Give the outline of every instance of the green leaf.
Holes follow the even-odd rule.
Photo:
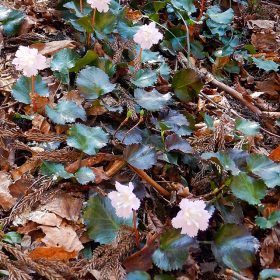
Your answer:
[[[81,58],[79,59],[75,62],[75,66],[68,70],[71,72],[75,72],[76,73],[85,66],[90,64],[95,61],[98,57],[98,55],[95,51],[89,50],[88,50],[86,54]]]
[[[161,274],[159,275],[155,275],[154,280],[176,280],[176,278],[170,275],[165,274]]]
[[[196,9],[194,5],[194,1],[192,0],[171,0],[172,5],[177,8],[185,10],[188,14],[189,16],[192,13],[196,11]]]
[[[260,217],[256,217],[256,223],[260,228],[264,229],[271,228],[277,224],[280,220],[280,210],[278,210],[273,212],[267,217],[269,218]]]
[[[25,15],[22,11],[10,9],[4,6],[0,5],[0,27],[2,24],[3,28],[3,31],[4,35],[8,36],[12,36],[16,34],[19,29],[21,24],[25,17]]]
[[[95,175],[91,168],[87,167],[82,167],[75,173],[75,177],[80,184],[84,185],[90,182],[95,180]]]
[[[237,167],[235,163],[232,159],[230,155],[227,151],[223,151],[219,152],[215,152],[217,153],[211,152],[207,152],[203,154],[202,153],[202,158],[207,160],[210,159],[215,162],[220,164],[225,170],[230,171],[231,171],[233,175],[238,175],[240,171],[238,167]]]
[[[155,149],[151,147],[146,145],[136,144],[132,144],[134,145],[127,146],[124,150],[123,155],[125,160],[131,165],[137,168],[142,169],[148,169],[152,167],[156,162],[156,154]]]
[[[184,153],[192,153],[193,150],[191,146],[187,141],[176,134],[171,134],[166,137],[165,142],[166,149],[167,151],[171,151],[175,150],[180,151]]]
[[[140,69],[136,74],[134,78],[131,81],[135,86],[143,88],[146,87],[153,86],[157,80],[157,74],[155,71],[148,69]]]
[[[21,241],[22,239],[20,234],[16,232],[11,231],[11,232],[6,233],[3,237],[2,241],[6,242],[7,243],[14,244],[21,243]]]
[[[60,178],[68,179],[74,176],[73,175],[73,174],[66,172],[64,168],[63,164],[53,162],[43,161],[43,163],[41,166],[41,173],[44,175],[48,176],[52,176]]]
[[[81,124],[74,124],[68,131],[67,144],[70,146],[80,150],[84,152],[89,155],[95,155],[99,150],[100,149],[106,145],[108,141],[108,134],[104,132],[104,130],[100,127],[91,127]]]
[[[31,99],[30,95],[31,91],[31,78],[25,77],[26,76],[21,76],[12,88],[12,95],[15,99],[16,100],[25,104],[29,104],[31,103]],[[49,94],[47,83],[43,81],[41,76],[37,75],[35,79],[35,92],[41,96],[48,96]]]
[[[115,213],[115,208],[111,204],[110,199],[106,197],[97,196],[90,198],[87,204],[84,215],[85,222],[88,230],[88,234],[91,239],[102,244],[107,244],[112,242],[115,238],[122,225],[132,226],[132,219],[127,219],[119,218]]]
[[[151,278],[149,274],[147,272],[143,271],[134,271],[132,272],[131,272],[127,274],[127,278],[125,279],[130,280],[150,280]]]
[[[255,174],[262,178],[266,185],[270,188],[280,185],[280,164],[275,163],[266,156],[265,155],[257,154],[252,154],[248,157],[247,162],[249,171],[250,171]]]
[[[116,86],[109,81],[109,77],[105,72],[100,69],[96,67],[92,66],[93,67],[88,67],[80,71],[78,75],[76,83],[77,83],[78,88],[83,96],[87,99],[93,100],[104,94],[108,93],[114,90],[115,87]]]
[[[264,269],[264,271],[263,269],[259,275],[259,280],[264,280],[278,278],[280,277],[280,270],[278,269]]]
[[[257,180],[249,176],[246,173],[242,172],[238,175],[233,177],[231,184],[231,189],[234,195],[239,198],[246,201],[250,204],[255,205],[255,204],[259,204],[261,199],[265,197],[266,193],[266,187],[262,180]]]
[[[236,119],[235,128],[244,134],[244,135],[249,136],[253,136],[258,134],[259,133],[260,125],[256,122],[255,122],[240,118]]]
[[[155,89],[149,92],[138,88],[134,90],[134,96],[136,100],[136,101],[140,106],[149,111],[157,111],[163,109],[171,98],[171,96],[169,93],[163,94],[161,94]]]
[[[48,116],[54,123],[59,124],[73,123],[78,118],[79,118],[85,121],[86,119],[86,113],[83,107],[78,105],[74,102],[72,101],[62,100],[57,104],[55,108],[52,108],[48,105],[46,105],[46,112]]]
[[[199,93],[203,86],[203,84],[195,70],[191,69],[185,69],[180,71],[179,71],[174,75],[172,83],[172,86],[174,90],[176,96],[182,101],[189,101],[193,99]]]
[[[269,71],[273,71],[277,72],[279,68],[279,64],[278,64],[271,60],[267,60],[259,58],[257,58],[253,57],[252,59],[256,66],[260,69],[264,70],[268,72]]]
[[[161,236],[160,241],[160,245],[158,249],[153,253],[152,258],[155,265],[162,269],[166,271],[174,270],[182,268],[187,259],[188,255],[188,250],[190,246],[194,241],[189,236],[180,234],[180,230],[171,229],[166,232]]]
[[[224,224],[218,231],[214,239],[214,242],[212,246],[212,250],[217,260],[224,265],[232,269],[238,271],[250,267],[255,259],[255,255],[258,249],[259,245],[259,241],[249,233],[245,227],[241,225],[231,224]]]

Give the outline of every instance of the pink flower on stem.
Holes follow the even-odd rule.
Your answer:
[[[37,75],[39,70],[42,70],[48,67],[46,61],[46,57],[38,53],[38,50],[33,48],[22,46],[20,46],[15,55],[16,56],[13,60],[12,62],[16,67],[16,69],[22,71],[24,76],[29,77],[35,76]]]
[[[147,24],[141,26],[136,33],[133,38],[136,43],[140,45],[141,49],[150,49],[153,45],[158,43],[163,37],[162,33],[160,33],[156,27],[154,22],[151,22],[151,23],[147,25]]]
[[[200,200],[192,200],[185,198],[181,200],[179,205],[181,209],[178,213],[176,217],[172,219],[172,224],[174,228],[182,228],[181,234],[186,234],[191,237],[195,237],[198,233],[199,230],[206,230],[208,227],[209,221],[211,214],[205,209],[206,205],[204,201]]]
[[[109,5],[111,0],[87,0],[88,4],[90,4],[92,8],[93,9],[97,9],[97,11],[101,13],[104,12],[104,13],[108,12],[109,8]]]
[[[116,182],[115,186],[117,191],[113,191],[108,194],[108,196],[111,201],[112,206],[115,208],[117,216],[126,219],[131,217],[133,213],[133,210],[137,210],[140,206],[140,201],[133,192],[134,187],[132,183],[130,182],[128,186],[120,184],[119,182]]]

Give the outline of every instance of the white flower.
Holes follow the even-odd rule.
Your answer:
[[[186,234],[192,237],[196,236],[198,234],[198,230],[206,230],[208,226],[209,220],[211,216],[209,212],[205,210],[206,205],[204,201],[200,200],[197,200],[193,201],[186,198],[182,199],[179,205],[181,209],[178,213],[176,217],[172,219],[172,224],[174,228],[182,228],[181,234]]]
[[[108,196],[111,201],[113,207],[115,208],[117,216],[123,218],[129,218],[132,216],[133,212],[132,210],[137,210],[140,206],[140,201],[133,192],[134,187],[132,183],[130,182],[128,186],[120,184],[119,182],[116,182],[115,186],[117,191],[113,191],[108,194]]]
[[[141,26],[133,37],[134,41],[140,45],[142,49],[150,49],[152,46],[153,45],[158,43],[163,37],[163,36],[158,30],[156,27],[154,22],[152,22],[148,25],[146,24]]]
[[[38,50],[36,49],[23,46],[20,46],[15,55],[16,56],[13,60],[12,62],[16,67],[17,70],[19,70],[23,71],[23,74],[28,77],[35,76],[38,74],[38,71],[44,69],[48,67],[46,63],[46,57],[38,53]]]
[[[93,9],[97,9],[99,13],[106,12],[104,13],[108,12],[109,8],[109,4],[111,0],[87,0],[88,4],[90,4],[92,8]]]

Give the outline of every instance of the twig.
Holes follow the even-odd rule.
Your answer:
[[[148,183],[154,188],[161,194],[164,196],[168,197],[172,194],[162,187],[156,182],[144,171],[140,169],[134,167],[130,165],[128,165],[128,167],[141,177],[144,180]]]

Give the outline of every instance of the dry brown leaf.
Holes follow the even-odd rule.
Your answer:
[[[270,153],[269,158],[274,161],[276,162],[280,162],[280,145]]]
[[[108,180],[109,178],[106,174],[106,173],[103,168],[102,166],[100,167],[93,167],[91,168],[93,171],[95,175],[95,183],[98,184],[102,182],[104,180]]]
[[[10,194],[9,187],[10,186],[12,182],[10,178],[9,174],[3,171],[0,171],[0,204],[2,208],[6,211],[10,210],[14,205],[16,203],[16,199]]]
[[[34,211],[29,214],[28,220],[35,222],[40,225],[52,226],[56,226],[58,227],[60,226],[62,222],[62,218],[60,217],[59,217],[53,213],[50,213],[41,211],[37,210],[39,211]]]
[[[253,44],[256,49],[262,52],[271,52],[276,51],[279,49],[280,43],[279,39],[279,34],[275,33],[253,33],[251,39],[252,44]]]
[[[82,200],[79,198],[74,197],[67,193],[58,193],[55,197],[46,204],[41,207],[42,210],[46,210],[50,212],[54,213],[59,216],[68,220],[76,222],[79,218],[82,206]]]
[[[249,29],[258,30],[262,29],[271,30],[273,29],[276,23],[275,21],[269,20],[250,20],[246,22]]]
[[[32,120],[32,128],[38,130],[43,133],[46,134],[48,134],[50,131],[50,125],[47,121],[46,118],[41,115],[37,114],[35,114],[34,118]]]
[[[77,252],[68,252],[63,249],[64,248],[58,247],[37,247],[37,248],[30,252],[29,255],[33,260],[45,259],[55,261],[63,261],[75,258],[77,257]]]
[[[279,98],[280,86],[280,75],[276,73],[272,73],[267,80],[258,82],[256,82],[256,87],[258,91],[264,92],[274,98],[277,99]]]
[[[142,13],[138,10],[133,10],[127,7],[125,9],[125,18],[132,21],[139,21],[141,19],[142,15]]]
[[[72,40],[62,40],[60,41],[54,41],[43,43],[36,43],[31,45],[32,48],[34,48],[38,49],[39,53],[43,54],[41,55],[49,56],[53,55],[62,49],[67,48],[73,49],[76,48],[76,42]]]
[[[76,233],[72,227],[71,226],[62,224],[60,227],[55,227],[43,226],[37,227],[40,228],[45,234],[45,236],[41,241],[45,243],[47,247],[60,247],[64,248],[67,252],[71,252],[75,251],[78,252],[84,248]]]
[[[16,169],[15,169],[10,172],[14,180],[16,180],[22,177],[22,175],[28,172],[30,172],[32,171],[39,166],[40,162],[40,160],[34,159],[32,158],[28,160],[22,165]]]

